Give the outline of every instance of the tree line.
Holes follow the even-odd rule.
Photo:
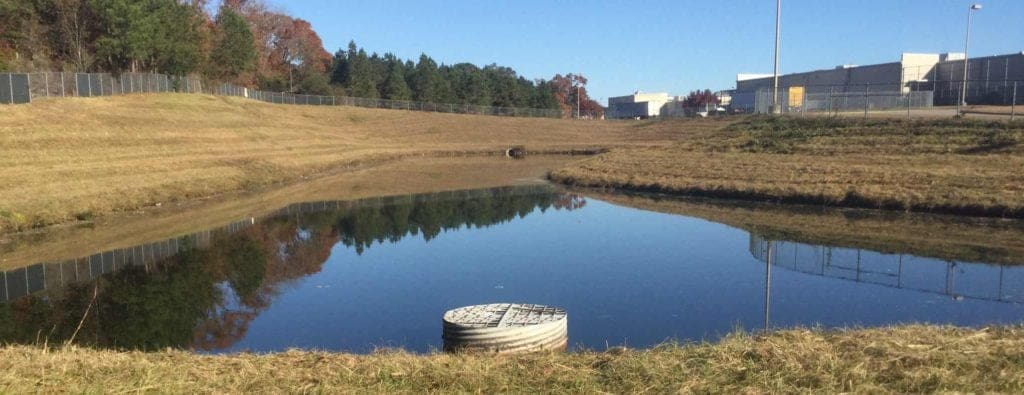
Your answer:
[[[424,54],[415,60],[400,59],[392,53],[369,53],[352,42],[332,55],[324,49],[322,41],[309,22],[276,9],[262,0],[224,0],[215,11],[206,0],[0,0],[0,71],[150,72],[174,75],[199,75],[211,82],[226,82],[269,91],[491,106],[558,109],[566,116],[600,117],[604,109],[587,95],[585,77],[575,74],[557,74],[550,79],[528,79],[509,67],[492,64],[481,67],[470,63],[443,64]]]

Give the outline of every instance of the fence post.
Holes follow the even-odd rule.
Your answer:
[[[807,101],[807,93],[805,89],[802,93],[801,108],[801,116],[802,116],[806,115],[807,105],[806,107]]]
[[[906,104],[907,116],[908,120],[911,119],[911,102],[913,91],[911,91],[907,93],[906,98]]]
[[[868,97],[869,85],[865,83],[864,98],[864,119],[867,119],[868,113]]]
[[[835,107],[833,95],[834,90],[834,86],[830,86],[828,100],[827,106],[828,116],[832,116],[833,108],[834,107]]]
[[[62,98],[65,97],[65,79],[63,70],[60,74],[61,86],[61,96]]]
[[[48,72],[45,72],[43,73],[44,77],[44,96],[48,97],[49,88],[48,79]]]
[[[8,103],[13,105],[14,101],[13,78],[13,73],[7,73],[8,78],[9,92],[9,99]]]
[[[1010,121],[1013,121],[1015,117],[1015,109],[1017,94],[1017,90],[1018,82],[1015,82],[1014,84],[1012,100],[1011,109]]]

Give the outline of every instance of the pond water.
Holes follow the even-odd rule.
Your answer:
[[[851,327],[923,322],[973,326],[1024,321],[1024,266],[967,262],[777,240],[707,220],[618,206],[599,199],[546,186],[529,186],[333,202],[314,202],[289,206],[263,218],[246,219],[220,228],[131,248],[7,271],[0,278],[0,342],[30,343],[67,341],[99,347],[151,349],[175,347],[215,353],[241,351],[267,352],[296,348],[368,352],[380,347],[400,347],[421,353],[440,348],[442,312],[459,306],[499,302],[537,303],[563,307],[569,312],[569,341],[572,346],[600,349],[618,345],[645,347],[671,340],[713,340],[740,327],[749,330],[798,326]]]

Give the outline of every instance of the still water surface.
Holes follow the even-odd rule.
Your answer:
[[[1024,266],[965,262],[775,240],[703,219],[639,210],[548,187],[533,186],[335,202],[316,202],[290,206],[264,218],[249,219],[217,229],[162,242],[5,272],[0,279],[0,338],[1,342],[73,341],[99,347],[156,349],[178,347],[210,352],[271,351],[299,348],[368,352],[380,347],[399,347],[423,353],[441,347],[441,316],[445,310],[466,305],[499,302],[553,304],[569,311],[570,345],[601,349],[609,345],[649,346],[669,340],[712,340],[737,328],[809,326],[841,327],[920,322],[978,325],[1024,321]]]

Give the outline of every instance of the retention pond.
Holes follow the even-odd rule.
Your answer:
[[[1024,321],[1024,263],[1014,247],[993,243],[947,240],[972,233],[957,225],[956,236],[933,234],[915,238],[916,226],[937,227],[918,218],[901,223],[875,218],[866,225],[848,212],[834,228],[862,226],[864,237],[817,237],[812,225],[757,223],[758,210],[564,191],[548,186],[529,186],[290,205],[262,218],[246,218],[223,227],[138,246],[0,272],[0,343],[73,342],[94,347],[153,350],[171,347],[218,353],[242,351],[269,352],[296,348],[364,352],[391,346],[424,353],[441,347],[442,312],[459,306],[503,302],[535,303],[562,307],[569,312],[569,345],[603,350],[607,346],[649,347],[669,340],[695,341],[715,339],[738,328],[753,330],[799,326],[849,327],[915,323],[968,325],[1013,324]],[[1024,228],[1018,223],[972,225],[981,236],[991,230],[1012,235]],[[819,226],[838,217],[785,214]]]

